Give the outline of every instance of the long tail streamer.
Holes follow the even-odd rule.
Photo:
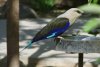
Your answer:
[[[31,41],[30,41],[27,43],[28,45],[22,49],[19,53],[20,53],[25,49],[31,46],[33,42]]]

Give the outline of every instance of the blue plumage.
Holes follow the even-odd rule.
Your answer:
[[[55,32],[50,35],[46,37],[48,39],[56,36],[58,32]]]
[[[67,30],[68,27],[69,29],[70,23],[68,22],[67,21],[65,26],[61,28],[57,28],[51,31],[50,32],[46,38],[48,39],[49,38],[57,37],[58,36]]]
[[[28,42],[28,44],[23,50],[28,47],[32,45],[32,43],[40,40],[52,38],[56,37],[62,34],[63,33],[69,28],[70,24],[69,20],[66,18],[58,18],[52,21],[50,22],[52,23],[47,24],[43,29],[39,31],[31,41],[29,44]]]

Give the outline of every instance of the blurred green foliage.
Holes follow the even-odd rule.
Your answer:
[[[89,32],[99,26],[100,26],[100,18],[94,18],[90,20],[83,26],[83,31],[88,32]]]
[[[100,14],[100,5],[96,4],[88,4],[78,7],[85,12],[90,13],[96,14]]]
[[[100,58],[97,58],[96,61],[93,62],[96,63],[98,66],[100,63]]]
[[[85,12],[92,14],[99,14],[100,16],[100,5],[96,4],[98,3],[98,0],[88,0],[88,4],[78,7]],[[88,21],[87,22],[83,27],[83,31],[88,32],[93,31],[91,30],[97,29],[95,28],[100,26],[100,18],[93,18]]]
[[[88,0],[88,4],[83,5],[79,7],[80,9],[86,12],[96,14],[100,14],[100,5],[98,5],[98,1],[100,0]]]
[[[88,4],[94,3],[92,4],[97,4],[99,0],[88,0]]]
[[[30,0],[31,7],[34,9],[42,11],[47,11],[51,10],[54,4],[55,0]]]
[[[98,0],[93,0],[93,3],[96,4],[98,3]]]

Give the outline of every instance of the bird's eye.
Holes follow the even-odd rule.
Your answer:
[[[82,12],[78,10],[75,11],[80,14],[82,13]]]

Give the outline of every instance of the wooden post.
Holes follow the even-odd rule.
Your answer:
[[[83,53],[79,53],[78,63],[78,67],[83,67]]]
[[[8,6],[7,17],[7,67],[19,67],[19,0],[8,0],[8,4],[7,8]]]

